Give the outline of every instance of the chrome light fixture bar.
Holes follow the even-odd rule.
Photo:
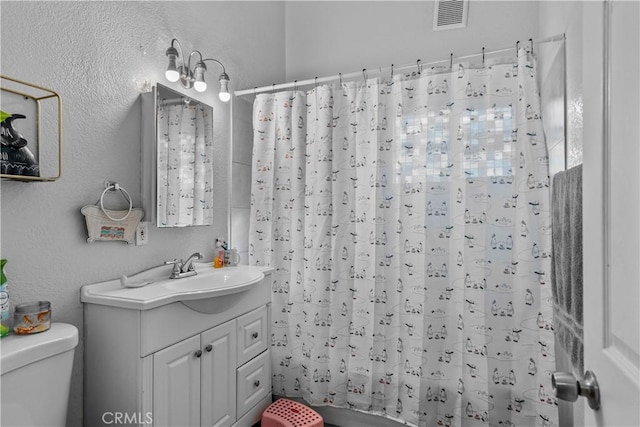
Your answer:
[[[193,50],[188,57],[187,63],[185,65],[182,47],[179,41],[174,37],[171,42],[171,46],[167,49],[166,54],[169,59],[169,64],[165,73],[167,80],[171,82],[175,82],[180,81],[181,85],[186,89],[194,88],[197,92],[203,92],[208,88],[204,78],[204,74],[207,69],[205,62],[210,61],[217,62],[222,68],[222,73],[219,77],[220,86],[219,97],[221,101],[226,102],[230,100],[231,96],[228,89],[229,77],[223,64],[218,60],[211,58],[203,59],[201,52],[197,50]],[[191,66],[191,61],[193,55],[199,56],[192,70]],[[176,43],[179,49],[180,55],[175,47]]]

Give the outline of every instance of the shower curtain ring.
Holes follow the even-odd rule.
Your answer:
[[[519,51],[519,45],[520,41],[517,41],[516,44],[516,60],[518,59]]]
[[[417,59],[417,71],[418,75],[420,75],[422,70],[421,61],[421,59]]]
[[[485,47],[483,47],[482,50],[482,65],[484,68],[485,64]]]
[[[294,92],[297,92],[297,81],[299,80],[294,80]]]
[[[367,77],[366,72],[366,68],[362,68],[364,69],[362,71],[365,83],[366,83]]]
[[[394,66],[394,64],[391,64],[391,68],[390,75],[391,80],[393,80],[394,74],[393,70]]]
[[[530,45],[530,53],[532,54],[534,53],[533,48],[533,39],[531,38],[529,39]]]
[[[342,87],[343,80],[342,79],[342,73],[339,73],[339,82]]]
[[[317,82],[318,78],[316,75],[314,83],[314,87],[317,88],[317,84],[318,84]]]
[[[275,92],[275,84],[276,83],[272,84],[272,94],[276,93]]]
[[[452,70],[453,60],[453,53],[451,53],[450,56],[450,70]]]

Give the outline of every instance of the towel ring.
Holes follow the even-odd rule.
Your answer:
[[[118,183],[108,185],[102,193],[100,199],[100,207],[105,216],[111,220],[117,222],[125,220],[130,214],[132,210],[132,200],[127,190],[120,186]],[[129,208],[126,214],[121,218],[114,218],[110,216],[107,212],[104,207],[103,199],[106,192],[112,190],[120,190],[121,193],[129,203]]]

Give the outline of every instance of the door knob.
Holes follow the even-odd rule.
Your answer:
[[[205,348],[205,349],[207,352],[211,352],[213,348],[211,344],[208,344]]]
[[[583,379],[577,380],[573,374],[565,372],[556,372],[552,374],[552,385],[557,398],[565,401],[574,402],[581,396],[587,398],[590,408],[594,410],[598,410],[600,405],[600,393],[599,388],[595,374],[591,371],[586,371]]]

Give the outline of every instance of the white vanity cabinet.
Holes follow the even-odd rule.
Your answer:
[[[153,415],[154,425],[179,426],[183,425],[196,426],[202,425],[211,426],[232,425],[236,418],[235,385],[236,378],[230,367],[235,365],[235,349],[236,333],[233,320],[157,352],[153,356]]]
[[[261,281],[243,291],[213,298],[177,301],[146,310],[121,307],[97,303],[97,298],[85,298],[85,383],[84,424],[94,426],[107,425],[119,416],[121,425],[158,426],[251,426],[260,420],[261,413],[271,402],[271,375],[268,345],[270,308],[271,275],[268,269]],[[104,290],[93,290],[94,297]]]

